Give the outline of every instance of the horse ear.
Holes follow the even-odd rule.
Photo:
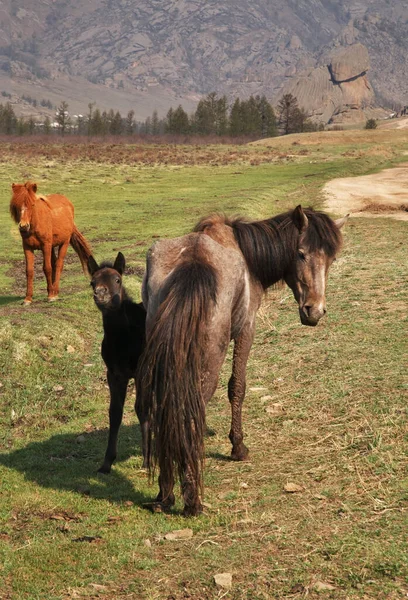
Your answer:
[[[347,221],[350,215],[349,213],[342,218],[338,219],[334,221],[336,225],[339,229],[343,227],[343,226]]]
[[[295,225],[299,232],[300,233],[301,233],[307,228],[308,224],[308,219],[301,206],[302,205],[298,205],[294,210],[292,214],[292,219]]]
[[[15,182],[14,184],[13,182],[11,188],[12,186],[12,190],[14,190],[16,186]]]
[[[99,270],[99,267],[97,263],[92,255],[91,254],[88,258],[87,262],[88,270],[91,276],[98,270]]]
[[[124,255],[120,252],[119,252],[115,260],[113,268],[116,270],[122,275],[125,269],[126,264]]]

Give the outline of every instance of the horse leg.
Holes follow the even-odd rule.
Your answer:
[[[250,330],[246,330],[235,340],[233,356],[233,363],[232,374],[228,386],[228,395],[232,411],[232,415],[231,428],[229,438],[232,444],[232,450],[231,455],[232,459],[240,461],[245,460],[248,456],[248,448],[243,444],[242,417],[242,406],[245,395],[246,385],[246,366],[253,340],[254,334],[254,326]]]
[[[59,286],[60,278],[63,267],[64,261],[69,245],[69,240],[59,247],[58,256],[56,260],[55,267],[55,271],[53,276],[54,290],[54,299],[58,299],[59,290]]]
[[[167,512],[175,503],[175,497],[173,492],[174,484],[174,480],[172,477],[168,478],[164,477],[160,474],[158,479],[159,485],[159,492],[153,505],[153,510],[156,512],[162,511]]]
[[[56,259],[55,248],[52,248],[51,252],[51,256],[52,274],[52,279],[53,285],[55,282],[56,262]]]
[[[42,247],[43,255],[43,270],[46,278],[47,284],[47,288],[48,300],[51,301],[55,300],[54,293],[54,288],[52,278],[52,259],[51,261],[52,248],[51,244],[47,244]]]
[[[118,378],[113,373],[108,370],[107,373],[107,378],[110,391],[109,425],[109,434],[108,443],[103,464],[98,470],[98,472],[106,474],[110,472],[112,464],[116,458],[117,454],[117,446],[118,432],[122,421],[124,405],[129,378]]]
[[[182,484],[182,493],[184,500],[184,504],[183,515],[186,517],[192,516],[196,516],[202,513],[203,507],[199,495],[199,491],[193,474],[188,467],[185,471],[185,475]]]
[[[25,259],[26,265],[26,296],[24,301],[24,305],[30,305],[32,301],[33,291],[34,267],[34,251],[28,248],[24,248]]]

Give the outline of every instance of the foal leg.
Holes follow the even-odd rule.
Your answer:
[[[55,267],[55,272],[53,280],[54,286],[54,299],[58,299],[60,278],[63,267],[64,261],[68,248],[69,244],[69,240],[63,244],[59,247],[58,256],[56,260]]]
[[[103,464],[98,470],[98,472],[106,474],[110,473],[112,464],[116,458],[117,454],[117,446],[118,432],[122,421],[124,404],[126,395],[127,387],[129,379],[116,377],[113,373],[108,370],[107,373],[107,377],[110,393],[109,423],[110,425],[108,443]]]
[[[26,264],[26,296],[24,301],[24,305],[30,305],[32,301],[33,291],[34,266],[34,253],[31,249],[24,247],[25,260]]]
[[[254,335],[254,326],[250,329],[245,331],[235,340],[233,356],[233,363],[232,374],[228,386],[228,395],[231,406],[232,412],[231,430],[229,436],[232,446],[231,456],[233,460],[243,461],[248,457],[248,448],[243,444],[242,417],[242,406],[245,395],[246,385],[246,367],[248,358]]]

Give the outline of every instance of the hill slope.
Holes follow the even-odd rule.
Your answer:
[[[133,108],[140,119],[149,115],[155,107],[162,111],[180,102],[190,110],[202,94],[212,91],[245,97],[253,93],[264,93],[271,99],[276,98],[287,81],[305,70],[324,64],[334,48],[360,42],[368,48],[371,62],[370,80],[380,95],[407,103],[405,82],[408,78],[408,64],[406,60],[408,7],[404,0],[396,0],[390,5],[387,0],[349,0],[345,1],[295,0],[233,0],[199,2],[195,0],[140,0],[136,3],[130,0],[52,0],[4,0],[0,7],[0,91],[25,93],[37,98],[66,99],[74,110],[85,110],[89,101],[96,100],[101,108],[115,108],[123,111]]]

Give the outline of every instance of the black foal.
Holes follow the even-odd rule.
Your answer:
[[[142,303],[136,304],[128,295],[122,284],[122,277],[125,267],[125,257],[119,252],[113,264],[105,262],[99,266],[91,255],[88,260],[88,268],[92,277],[91,284],[93,290],[95,303],[102,313],[104,333],[101,349],[102,356],[107,368],[107,379],[110,391],[109,428],[109,435],[108,444],[103,463],[99,469],[100,473],[109,473],[117,454],[117,444],[118,432],[121,424],[128,383],[131,378],[135,378],[139,358],[145,347],[145,330],[146,312]],[[147,423],[134,405],[142,428],[143,452],[143,466],[148,467],[146,459]]]

